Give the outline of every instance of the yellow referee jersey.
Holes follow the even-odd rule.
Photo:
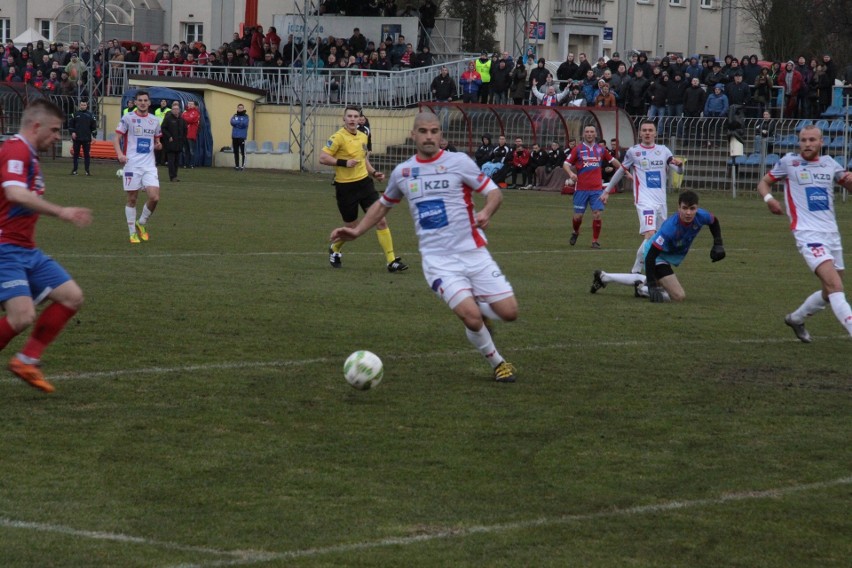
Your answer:
[[[366,165],[366,158],[368,139],[364,133],[358,130],[354,133],[350,133],[346,128],[341,128],[328,139],[322,151],[337,159],[349,160],[354,158],[360,162],[353,168],[335,166],[335,182],[342,183],[348,183],[358,181],[368,177],[368,173]]]

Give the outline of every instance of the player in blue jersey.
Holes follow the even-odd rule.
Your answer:
[[[635,273],[624,274],[608,273],[601,270],[595,270],[590,293],[595,293],[611,282],[634,287],[636,297],[649,297],[651,302],[680,301],[685,300],[685,293],[672,268],[680,265],[702,227],[708,226],[713,237],[713,246],[710,252],[712,263],[726,258],[719,221],[711,212],[698,207],[698,194],[688,190],[679,194],[677,215],[668,218],[650,240],[645,241],[645,276]]]

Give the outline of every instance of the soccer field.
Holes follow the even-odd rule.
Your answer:
[[[388,215],[397,253],[412,265],[405,274],[389,274],[373,233],[345,246],[341,271],[328,267],[327,234],[340,223],[329,176],[206,169],[181,172],[182,183],[164,184],[159,208],[149,224],[150,243],[128,244],[117,165],[94,165],[92,178],[70,176],[68,162],[44,163],[48,200],[93,208],[96,222],[86,230],[42,217],[36,241],[68,269],[86,292],[86,304],[44,356],[44,370],[57,392],[46,396],[8,375],[0,380],[0,566],[66,567],[309,566],[699,566],[847,566],[852,554],[850,415],[852,343],[829,309],[808,321],[814,343],[799,343],[782,319],[819,286],[794,247],[786,218],[771,216],[759,198],[702,194],[700,205],[720,217],[728,258],[710,263],[710,233],[705,230],[677,274],[688,295],[683,304],[653,304],[614,284],[591,296],[592,270],[629,271],[639,239],[635,212],[628,195],[614,196],[604,216],[601,250],[590,250],[590,215],[576,246],[570,248],[570,198],[553,194],[509,190],[488,231],[490,249],[513,285],[520,304],[520,319],[496,326],[495,345],[519,370],[516,384],[496,384],[485,361],[467,342],[461,322],[430,292],[421,272],[411,219],[404,205]],[[343,381],[342,362],[356,349],[370,349],[385,361],[385,379],[376,390],[357,392]],[[852,203],[838,203],[838,218],[848,248],[852,242]],[[26,340],[20,336],[3,352],[7,360]]]

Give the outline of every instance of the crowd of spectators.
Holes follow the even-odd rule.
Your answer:
[[[739,59],[729,54],[724,60],[689,58],[674,55],[650,61],[644,53],[634,54],[627,60],[622,60],[618,52],[608,59],[601,57],[593,64],[586,55],[569,53],[553,75],[542,58],[535,59],[532,52],[516,61],[506,52],[490,54],[483,52],[479,58],[471,62],[460,78],[462,101],[498,104],[508,103],[555,106],[563,105],[625,108],[632,115],[656,117],[673,117],[726,116],[730,105],[745,107],[749,116],[760,117],[764,110],[773,106],[774,88],[780,88],[784,96],[784,116],[796,118],[817,118],[831,105],[832,89],[838,76],[837,68],[829,55],[809,59],[801,56],[784,64],[759,61],[756,54]],[[847,84],[852,80],[852,65],[845,72]]]

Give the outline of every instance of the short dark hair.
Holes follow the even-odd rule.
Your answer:
[[[653,120],[649,119],[642,119],[639,126],[641,130],[642,125],[648,124],[653,125],[656,130],[657,125],[656,124]]]
[[[697,205],[699,202],[699,198],[698,194],[691,190],[685,190],[679,194],[678,201],[678,205],[682,204],[688,206]]]
[[[150,99],[150,95],[148,91],[142,90],[140,90],[135,93],[134,97],[134,100],[139,98],[141,96],[148,96]]]
[[[23,113],[21,122],[22,126],[30,124],[34,122],[39,118],[46,115],[54,117],[64,121],[65,115],[61,108],[45,98],[33,101],[28,104]]]
[[[344,115],[349,111],[353,111],[358,112],[360,116],[362,112],[360,107],[353,105],[347,105],[344,110]]]

